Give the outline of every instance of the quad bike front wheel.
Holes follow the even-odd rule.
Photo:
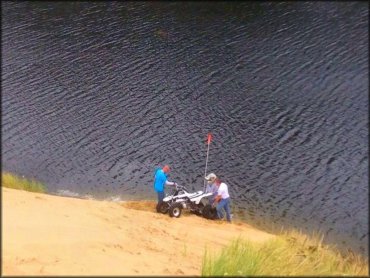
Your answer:
[[[202,216],[203,211],[204,207],[205,207],[203,203],[199,203],[196,207],[196,209],[194,211],[195,214],[199,216]]]
[[[156,207],[156,211],[159,213],[161,213],[165,214],[169,211],[169,207],[170,207],[169,203],[161,201],[161,202],[158,203]]]
[[[181,216],[182,210],[182,204],[180,203],[174,203],[170,206],[169,210],[169,214],[172,218],[173,217],[179,218]]]
[[[216,208],[212,207],[212,205],[208,204],[203,208],[202,213],[203,217],[206,217],[204,218],[214,220],[218,218],[217,215],[217,213]]]

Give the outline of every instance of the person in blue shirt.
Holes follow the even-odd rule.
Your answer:
[[[167,180],[167,175],[170,171],[170,167],[167,165],[165,165],[162,169],[158,168],[156,170],[154,176],[154,189],[157,193],[158,197],[158,205],[164,199],[165,195],[165,185],[170,185],[175,186],[176,184],[175,182],[171,182]]]

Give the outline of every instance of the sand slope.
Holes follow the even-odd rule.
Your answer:
[[[214,253],[239,236],[257,241],[263,241],[274,236],[255,229],[247,224],[212,221],[187,213],[178,218],[171,218],[167,215],[155,213],[155,203],[150,201],[118,203],[114,202],[87,200],[55,196],[5,188],[2,188],[2,275],[108,275],[200,275],[202,259],[206,248]]]

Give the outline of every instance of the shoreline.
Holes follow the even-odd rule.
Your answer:
[[[191,213],[185,210],[180,218],[172,218],[167,215],[156,212],[155,206],[156,202],[151,200],[129,201],[114,201],[73,198],[26,191],[2,186],[3,229],[2,234],[2,274],[14,276],[28,275],[43,276],[113,276],[184,275],[188,276],[242,274],[240,266],[250,267],[243,270],[246,276],[258,274],[275,275],[314,274],[321,275],[362,275],[368,272],[368,259],[352,253],[343,256],[329,245],[323,244],[322,238],[312,237],[295,230],[288,230],[275,234],[264,231],[244,222],[235,220],[231,224],[226,221],[209,220]],[[216,270],[212,263],[222,264],[222,269]],[[254,270],[255,264],[259,265],[258,270]],[[235,259],[240,262],[235,265]]]
[[[293,225],[287,226],[281,225],[267,221],[262,221],[254,219],[250,219],[243,209],[239,208],[235,209],[232,206],[231,211],[233,222],[244,223],[252,226],[256,229],[272,234],[278,235],[281,231],[292,230],[296,230],[308,235],[316,236],[317,232],[313,230],[299,226],[297,227]],[[368,254],[358,246],[356,241],[348,236],[346,236],[339,234],[333,235],[325,235],[323,240],[324,244],[334,247],[343,255],[345,256],[348,252],[356,254],[363,257],[368,258]],[[89,195],[81,195],[71,192],[74,195],[64,195],[60,193],[46,193],[55,196],[56,196],[89,200],[106,201],[119,203],[130,202],[138,202],[145,201],[152,202],[156,204],[156,197],[154,196],[151,198],[147,196],[136,196],[136,198],[121,198],[121,196],[100,198],[96,198]]]
[[[362,245],[358,245],[357,241],[350,237],[339,234],[329,235],[324,236],[324,232],[320,230],[318,232],[309,228],[295,225],[284,226],[273,221],[262,221],[257,219],[246,217],[245,210],[239,207],[236,208],[232,206],[233,222],[239,222],[246,223],[254,227],[255,229],[262,230],[268,233],[280,235],[286,231],[296,231],[314,237],[319,236],[324,238],[323,243],[340,252],[342,256],[347,257],[348,253],[355,254],[368,259],[368,253]],[[156,198],[148,197],[148,193],[144,196],[131,196],[131,198],[124,198],[118,195],[116,196],[97,198],[89,194],[82,195],[73,191],[65,190],[60,190],[56,192],[48,192],[47,185],[39,182],[39,181],[18,176],[8,172],[2,172],[2,185],[8,188],[19,189],[34,192],[38,192],[56,196],[88,200],[104,201],[120,203],[125,202],[141,202],[146,200],[153,201],[152,207],[154,207],[156,202]]]
[[[186,212],[179,218],[172,218],[167,215],[155,213],[154,201],[127,201],[119,202],[90,200],[36,193],[2,187],[3,219],[3,260],[2,264],[3,275],[169,275],[200,275],[203,256],[206,249],[212,252],[219,251],[233,240],[239,237],[258,242],[263,242],[276,236],[254,228],[246,223],[235,222],[231,224],[221,221],[212,221]]]

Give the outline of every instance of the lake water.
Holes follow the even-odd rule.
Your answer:
[[[364,2],[234,2],[230,3],[150,2],[2,2],[2,169],[47,183],[49,193],[55,194],[116,200],[157,198],[152,188],[154,168],[168,163],[172,169],[169,178],[194,190],[202,190],[207,147],[206,142],[207,132],[213,133],[209,156],[208,172],[213,171],[229,185],[234,214],[259,227],[294,227],[309,231],[323,231],[326,240],[368,254],[369,173],[368,140],[369,114],[368,81],[368,4]]]

